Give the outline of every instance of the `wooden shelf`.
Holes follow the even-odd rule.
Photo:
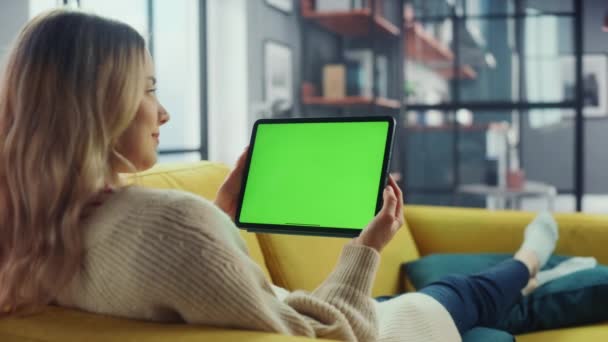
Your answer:
[[[314,0],[300,0],[302,17],[315,22],[320,26],[332,32],[351,37],[364,36],[370,35],[373,26],[376,32],[380,32],[386,35],[399,36],[401,32],[398,26],[392,23],[384,17],[375,14],[372,21],[372,12],[371,8],[366,8],[349,11],[340,12],[316,12],[314,9]]]
[[[426,65],[430,68],[435,70],[438,74],[447,79],[451,79],[455,77],[462,79],[475,79],[477,75],[476,71],[469,65],[459,66],[456,76],[453,69],[454,57],[454,53],[445,45],[440,42],[430,34],[426,32],[420,23],[416,22],[410,22],[406,24],[405,37],[406,41],[405,46],[405,55],[412,60]]]
[[[467,65],[462,65],[464,66],[459,67],[457,73],[457,78],[462,79],[467,79],[471,80],[477,78],[477,73],[471,66]],[[446,79],[450,79],[454,78],[454,70],[452,66],[444,68],[436,68],[436,72]]]
[[[437,126],[413,125],[409,125],[404,128],[409,131],[420,132],[453,132],[454,128],[454,124],[445,124]],[[459,132],[484,132],[490,130],[490,124],[474,124],[467,126],[458,126],[457,128]]]
[[[436,63],[440,62],[448,64],[454,61],[454,53],[446,46],[440,42],[430,34],[426,32],[420,23],[414,22],[406,23],[405,38],[405,55],[413,60],[418,62],[429,63],[429,62]]]
[[[355,106],[372,105],[376,105],[380,107],[394,109],[399,109],[401,105],[399,101],[385,98],[375,98],[363,96],[352,96],[343,98],[339,98],[335,99],[316,96],[312,97],[306,97],[302,98],[302,103],[306,105],[336,106]]]

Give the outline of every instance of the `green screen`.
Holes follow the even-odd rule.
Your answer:
[[[382,168],[389,128],[388,122],[333,122],[329,123],[288,123],[258,124],[239,221],[249,223],[287,225],[304,225],[343,228],[364,228],[374,216],[381,177]]]

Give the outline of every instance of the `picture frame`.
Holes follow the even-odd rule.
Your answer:
[[[286,14],[291,14],[293,10],[293,0],[265,0],[265,1],[267,5],[276,9]]]
[[[608,55],[602,54],[589,54],[583,56],[583,114],[585,118],[604,117],[608,116]],[[575,60],[574,56],[565,56],[560,59],[562,74],[562,83],[564,97],[576,99],[575,64]],[[575,112],[571,110],[567,111],[563,111],[564,117],[575,117]]]
[[[264,102],[272,105],[278,100],[283,100],[289,104],[293,104],[293,55],[291,47],[285,44],[272,40],[266,40],[264,43],[263,64],[264,86]]]

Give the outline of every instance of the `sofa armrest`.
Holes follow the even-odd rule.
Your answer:
[[[177,341],[186,342],[213,341],[252,341],[285,342],[304,342],[313,340],[305,337],[288,336],[272,333],[240,330],[211,328],[212,327],[181,324],[165,324],[117,318],[57,307],[47,307],[42,313],[20,318],[6,318],[0,320],[0,341],[21,342],[35,341],[40,342],[63,342],[140,341],[158,342]],[[330,341],[318,339],[317,341]]]
[[[405,211],[405,216],[416,244],[421,255],[436,253],[512,253],[521,245],[524,228],[534,217],[536,213],[508,211],[491,211],[480,209],[474,209],[416,206],[406,206]],[[556,254],[579,256],[593,256],[601,263],[608,264],[608,216],[604,215],[574,214],[555,214],[560,234]]]

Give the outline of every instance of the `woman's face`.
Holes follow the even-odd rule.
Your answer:
[[[170,118],[169,114],[159,102],[156,96],[156,81],[153,62],[149,53],[146,53],[146,60],[145,64],[146,76],[146,84],[145,93],[137,111],[135,118],[127,129],[119,139],[118,144],[117,151],[132,163],[139,172],[150,168],[156,163],[157,157],[156,152],[160,137],[160,133],[159,128],[167,122]],[[124,167],[119,167],[118,172],[132,172]]]

